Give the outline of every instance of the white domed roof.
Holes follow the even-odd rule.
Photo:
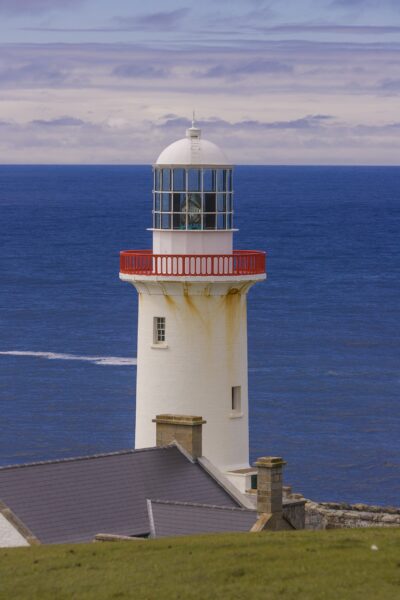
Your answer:
[[[156,165],[164,165],[168,166],[175,165],[192,165],[211,166],[216,165],[221,166],[227,166],[231,165],[224,153],[216,144],[207,140],[201,139],[201,130],[193,125],[187,130],[186,137],[171,144],[163,150],[156,161]]]

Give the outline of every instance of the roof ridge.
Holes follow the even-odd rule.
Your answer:
[[[141,448],[137,449],[128,449],[105,453],[99,453],[91,455],[85,455],[81,456],[46,460],[42,461],[36,461],[28,463],[23,463],[0,466],[0,472],[2,471],[27,467],[41,466],[43,465],[64,463],[87,460],[121,455],[132,454],[143,452],[159,450],[163,450],[176,447],[173,445],[170,446]]]
[[[253,513],[257,511],[251,509],[238,506],[231,506],[208,504],[202,503],[198,503],[183,501],[179,501],[156,499],[149,499],[147,500],[153,503],[172,505],[200,507],[234,511],[247,512]]]

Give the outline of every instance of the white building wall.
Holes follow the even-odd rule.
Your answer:
[[[29,544],[26,540],[4,516],[0,513],[0,547],[14,547],[29,546]]]
[[[222,470],[226,470],[247,467],[249,463],[246,295],[249,288],[255,281],[241,281],[236,278],[230,282],[201,283],[148,281],[134,283],[139,293],[139,310],[135,448],[154,446],[156,442],[155,425],[151,420],[158,414],[166,413],[199,415],[208,422],[203,428],[203,454]],[[166,345],[153,345],[153,317],[166,317]],[[232,386],[241,386],[241,416],[232,413]]]
[[[176,254],[180,255],[191,254],[232,254],[233,240],[233,231],[205,231],[153,230],[153,254]]]

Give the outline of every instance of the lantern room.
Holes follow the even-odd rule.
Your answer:
[[[154,177],[153,190],[153,252],[158,253],[192,253],[197,254],[212,253],[232,253],[233,211],[233,169],[220,148],[215,144],[202,138],[201,131],[194,123],[186,132],[186,137],[171,144],[160,154],[153,168]]]

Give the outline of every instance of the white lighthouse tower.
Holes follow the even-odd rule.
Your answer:
[[[162,152],[154,166],[153,213],[153,250],[131,250],[121,252],[120,279],[132,283],[139,295],[139,305],[135,447],[155,446],[156,434],[153,419],[160,414],[201,415],[208,423],[203,429],[203,455],[225,472],[249,467],[247,332],[246,300],[248,291],[253,284],[265,278],[265,252],[233,250],[233,199],[232,166],[218,146],[202,138],[200,129],[192,123],[184,138],[173,143]]]

